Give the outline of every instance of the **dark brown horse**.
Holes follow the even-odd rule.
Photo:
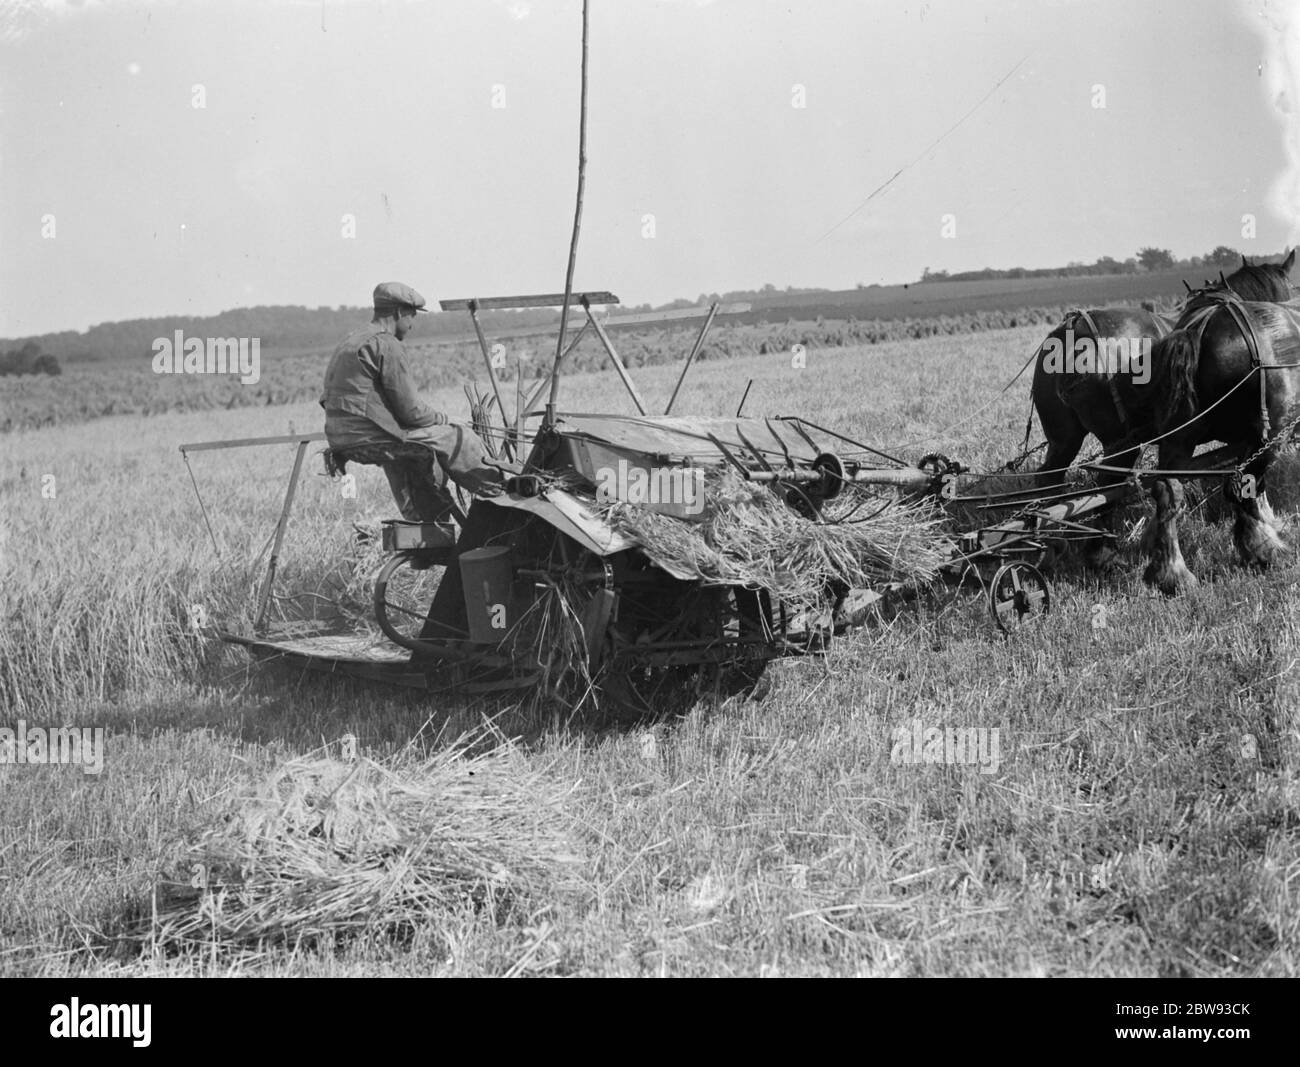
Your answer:
[[[1157,426],[1173,426],[1163,420],[1175,385],[1170,347],[1161,348],[1162,339],[1175,330],[1189,307],[1208,293],[1226,292],[1251,301],[1286,301],[1292,292],[1288,277],[1295,256],[1293,251],[1281,265],[1252,265],[1243,257],[1242,266],[1217,286],[1209,285],[1191,296],[1177,319],[1141,309],[1117,307],[1072,312],[1044,341],[1038,350],[1031,396],[1049,448],[1035,480],[1043,488],[1060,485],[1090,432],[1105,448],[1104,464],[1117,469],[1101,472],[1099,482],[1104,485],[1121,482],[1141,458],[1140,443],[1158,435]],[[1108,551],[1103,541],[1094,546],[1093,561],[1098,563]]]
[[[1265,494],[1268,470],[1300,410],[1300,304],[1241,301],[1219,294],[1204,294],[1190,299],[1173,332],[1153,347],[1153,360],[1166,367],[1168,387],[1158,408],[1157,431],[1166,435],[1159,443],[1158,470],[1174,471],[1198,468],[1192,455],[1199,444],[1218,440],[1237,449],[1242,476],[1228,481],[1225,492],[1235,509],[1234,540],[1243,564],[1264,568],[1285,545],[1277,534]],[[1184,495],[1177,475],[1157,479],[1152,490],[1156,510],[1145,580],[1171,596],[1194,586],[1197,581],[1186,566],[1179,547],[1176,523]],[[1292,252],[1280,269],[1283,280],[1295,256]]]

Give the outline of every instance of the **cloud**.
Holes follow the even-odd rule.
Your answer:
[[[1269,207],[1286,220],[1288,225],[1287,244],[1300,244],[1300,110],[1296,107],[1300,99],[1300,8],[1290,0],[1263,0],[1259,7],[1251,9],[1247,18],[1263,38],[1264,59],[1258,70],[1269,102],[1283,127],[1287,159],[1286,169],[1273,183],[1269,195]]]
[[[24,39],[34,32],[43,28],[55,17],[53,5],[34,0],[6,0],[0,3],[0,44],[16,43]]]

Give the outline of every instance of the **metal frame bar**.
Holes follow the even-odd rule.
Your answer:
[[[443,311],[468,310],[503,419],[507,422],[505,437],[511,460],[515,460],[515,449],[508,446],[521,438],[517,420],[512,428],[505,416],[499,381],[491,364],[491,357],[485,333],[477,313],[481,310],[581,306],[588,317],[574,340],[560,352],[549,373],[530,394],[523,406],[524,417],[528,416],[541,391],[549,382],[552,386],[552,406],[560,370],[565,359],[574,349],[588,327],[594,330],[640,414],[647,415],[646,403],[605,329],[628,325],[694,318],[704,315],[705,319],[689,353],[664,414],[670,414],[686,375],[701,351],[718,314],[738,314],[751,310],[751,304],[714,302],[708,309],[692,308],[611,317],[603,324],[592,312],[593,305],[619,304],[619,297],[607,291],[571,293],[566,301],[565,294],[548,294],[479,298],[463,298],[439,301],[439,306]]]
[[[669,415],[678,395],[680,389],[695,359],[701,350],[720,307],[719,303],[715,302],[711,305],[708,314],[690,351],[664,412],[665,415]]]
[[[525,418],[535,413],[531,410],[554,374],[554,366],[539,381],[527,398],[524,405]],[[561,359],[566,358],[576,347],[582,339],[591,323],[590,317],[584,322],[573,339],[563,353]]]
[[[565,304],[564,293],[442,300],[438,303],[442,311],[471,310],[471,304],[482,310],[559,307]],[[586,303],[604,305],[621,303],[617,296],[607,291],[571,293],[568,304]]]
[[[643,415],[647,414],[644,402],[621,359],[599,321],[592,315],[589,303],[584,295],[582,299],[582,305],[587,314],[590,323],[610,357],[619,375],[632,398],[639,414]],[[560,361],[558,359],[555,370],[558,375]]]
[[[750,378],[748,382],[737,409],[735,417],[739,419],[742,415],[742,412],[755,379]]]
[[[277,523],[267,570],[259,595],[258,610],[254,623],[254,632],[261,632],[268,608],[270,595],[279,560],[279,555],[292,506],[308,442],[302,439],[298,444],[286,494],[279,519]]]
[[[181,453],[282,444],[296,444],[297,448],[288,484],[274,536],[266,575],[259,592],[256,617],[253,625],[254,633],[259,633],[264,625],[279,559],[308,443],[326,440],[323,432],[185,443],[179,446]]]
[[[661,323],[688,319],[699,318],[709,313],[709,309],[701,306],[667,311],[637,312],[607,316],[605,324],[610,330],[626,326]],[[752,311],[752,305],[747,303],[720,303],[715,305],[720,315],[737,315]]]
[[[512,443],[508,420],[502,399],[500,385],[491,361],[491,356],[483,330],[477,314],[480,303],[477,299],[470,299],[467,304],[477,339],[484,358],[485,364],[503,422],[506,427],[506,431],[502,439],[502,446],[506,451],[507,457],[512,463],[515,459],[515,450]]]
[[[326,440],[324,431],[306,434],[295,434],[191,443],[182,444],[178,447],[182,453],[232,448],[278,444],[294,444]]]

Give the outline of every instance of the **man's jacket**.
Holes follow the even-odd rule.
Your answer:
[[[374,440],[382,433],[403,440],[406,430],[445,424],[447,417],[419,398],[405,361],[403,346],[397,338],[381,326],[371,324],[348,335],[334,350],[326,373],[324,389],[320,402],[326,413],[325,432],[332,447],[340,447]]]

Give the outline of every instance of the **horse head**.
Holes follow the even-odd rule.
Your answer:
[[[1295,260],[1296,250],[1292,249],[1283,261],[1277,264],[1251,264],[1246,256],[1242,255],[1242,266],[1225,278],[1221,275],[1222,283],[1242,299],[1261,302],[1288,302],[1296,290],[1288,277]]]

